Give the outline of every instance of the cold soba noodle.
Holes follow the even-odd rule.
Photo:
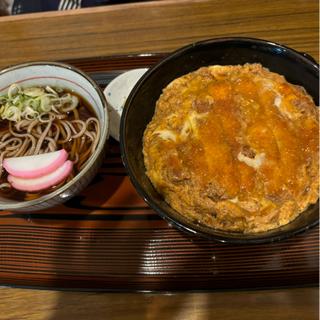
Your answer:
[[[69,178],[69,180],[83,168],[86,162],[95,150],[99,141],[100,131],[100,124],[92,109],[84,99],[73,92],[70,92],[60,88],[42,87],[35,87],[23,88],[15,84],[8,89],[8,94],[0,96],[0,196],[4,196],[16,199],[27,199],[26,194],[12,189],[10,183],[7,182],[6,172],[3,168],[3,162],[4,158],[18,157],[42,154],[64,149],[68,152],[68,159],[73,162],[73,171]],[[35,198],[34,194],[31,198]]]

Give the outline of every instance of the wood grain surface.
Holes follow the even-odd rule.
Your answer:
[[[277,42],[307,53],[318,59],[318,0],[270,0],[190,1],[181,0],[138,3],[76,10],[77,11],[42,13],[0,18],[0,34],[2,42],[0,53],[0,68],[17,63],[38,60],[70,60],[76,63],[77,59],[88,58],[82,67],[88,71],[102,70],[113,70],[115,64],[102,59],[102,66],[97,68],[100,57],[133,53],[167,52],[194,41],[223,36],[245,36],[262,38]],[[257,319],[318,319],[318,288],[309,288],[221,292],[150,294],[96,293],[52,291],[0,288],[0,319],[79,319]],[[318,270],[318,229],[313,229],[308,238],[301,235],[298,242],[289,242],[283,252],[273,247],[264,261],[263,255],[248,256],[252,262],[264,265],[275,272],[272,281],[292,276],[300,286],[317,282]],[[25,250],[14,256],[21,271],[20,281],[25,281],[27,274],[24,263],[28,259],[28,268],[39,267],[50,251],[40,251],[36,259]],[[0,231],[5,244],[1,246],[0,261],[15,251],[19,246],[10,247],[10,231],[15,236],[19,229],[7,229]],[[28,247],[28,242],[23,242],[25,237],[35,244],[38,236],[50,247],[53,238],[46,238],[47,234],[25,233],[20,229],[20,243]],[[250,271],[256,272],[258,281],[266,276],[249,263],[248,269],[238,269],[250,279]],[[50,263],[64,267],[55,274],[67,271],[72,274],[72,265],[66,265],[56,257]],[[150,263],[146,266],[153,270],[152,257],[158,242],[152,242],[147,249]],[[72,259],[83,252],[82,246],[64,253]],[[179,244],[189,246],[205,249],[204,245],[184,240]],[[190,255],[186,261],[189,269],[199,257]],[[98,249],[102,242],[95,236],[91,244]],[[131,227],[139,225],[142,221],[132,219],[129,223]],[[55,227],[59,229],[66,223],[56,220]],[[146,225],[163,222],[147,219]],[[283,265],[289,267],[289,271],[278,272]],[[201,259],[198,265],[200,273],[204,271]],[[114,224],[119,225],[128,223],[118,219]],[[119,170],[120,177],[123,169],[116,166],[111,170]],[[128,188],[127,182],[118,183],[123,188]],[[64,234],[61,230],[56,239],[62,239]],[[45,215],[41,221],[45,230],[46,221]],[[90,224],[96,229],[97,221],[92,220]],[[131,68],[120,63],[120,69]],[[9,225],[11,217],[3,217]],[[176,263],[174,250],[171,262]],[[32,225],[32,218],[24,220]],[[196,285],[197,274],[192,279]],[[96,209],[96,215],[104,213]],[[125,265],[119,256],[117,261]],[[232,268],[226,271],[232,276]],[[179,282],[179,276],[171,279]],[[121,199],[115,194],[114,201]],[[293,265],[292,257],[298,258]],[[102,262],[96,259],[97,267]],[[80,214],[75,208],[73,214]],[[108,266],[108,260],[101,261]],[[219,284],[226,284],[223,278]],[[133,285],[138,284],[132,277]],[[111,168],[103,168],[105,173]],[[235,260],[230,260],[231,267]],[[309,267],[303,268],[305,262]]]
[[[231,36],[244,36],[261,38],[287,45],[297,50],[306,52],[318,59],[318,0],[250,0],[246,1],[240,0],[221,1],[217,0],[180,0],[178,1],[161,1],[137,3],[59,12],[42,13],[0,18],[0,34],[2,43],[0,57],[0,67],[27,61],[42,60],[61,60],[144,52],[168,52],[195,41],[209,38]]]
[[[286,289],[230,292],[175,293],[153,294],[149,293],[139,294],[86,293],[82,292],[60,292],[13,289],[0,289],[0,310],[2,311],[1,320],[84,320],[99,319],[118,320],[122,319],[129,320],[139,320],[143,319],[152,320],[169,319],[180,320],[237,320],[241,319],[268,320],[318,320],[319,296],[317,288],[300,288],[298,289]]]

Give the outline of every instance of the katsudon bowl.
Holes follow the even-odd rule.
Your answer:
[[[317,63],[308,55],[278,44],[263,40],[247,38],[220,38],[194,43],[178,50],[169,55],[148,71],[138,82],[127,99],[121,119],[120,136],[121,151],[124,164],[135,188],[151,208],[172,225],[185,232],[222,242],[239,244],[246,243],[264,243],[278,241],[306,230],[318,224],[318,203],[311,205],[293,221],[278,228],[263,232],[250,234],[218,230],[198,223],[189,219],[171,208],[153,186],[146,173],[143,152],[143,136],[147,125],[151,120],[154,114],[156,102],[159,98],[163,90],[170,82],[179,77],[193,71],[203,66],[216,65],[241,65],[247,63],[260,63],[271,71],[284,76],[288,82],[298,85],[303,86],[312,97],[317,106],[319,95],[318,89],[319,71]]]

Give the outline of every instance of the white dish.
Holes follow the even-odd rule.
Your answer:
[[[106,98],[110,120],[110,135],[119,142],[120,136],[119,132],[120,126],[120,121],[123,108],[128,97],[131,91],[135,85],[142,76],[148,69],[146,68],[142,68],[138,69],[135,69],[125,72],[111,81],[105,89],[104,94]]]

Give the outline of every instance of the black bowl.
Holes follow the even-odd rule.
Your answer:
[[[215,65],[231,65],[249,63],[259,63],[273,71],[285,76],[289,82],[303,86],[312,97],[317,105],[319,92],[318,88],[319,68],[315,61],[307,55],[281,45],[262,40],[246,38],[220,38],[195,43],[177,50],[152,68],[141,78],[132,91],[126,102],[121,120],[120,139],[122,158],[132,182],[138,192],[144,199],[159,215],[178,228],[187,232],[223,242],[232,243],[262,243],[280,240],[306,230],[319,222],[318,203],[311,206],[292,222],[282,227],[265,232],[248,235],[240,233],[221,231],[198,224],[184,217],[168,205],[154,188],[146,175],[142,151],[142,141],[144,130],[154,114],[155,105],[163,89],[174,79],[197,69],[202,66]]]

